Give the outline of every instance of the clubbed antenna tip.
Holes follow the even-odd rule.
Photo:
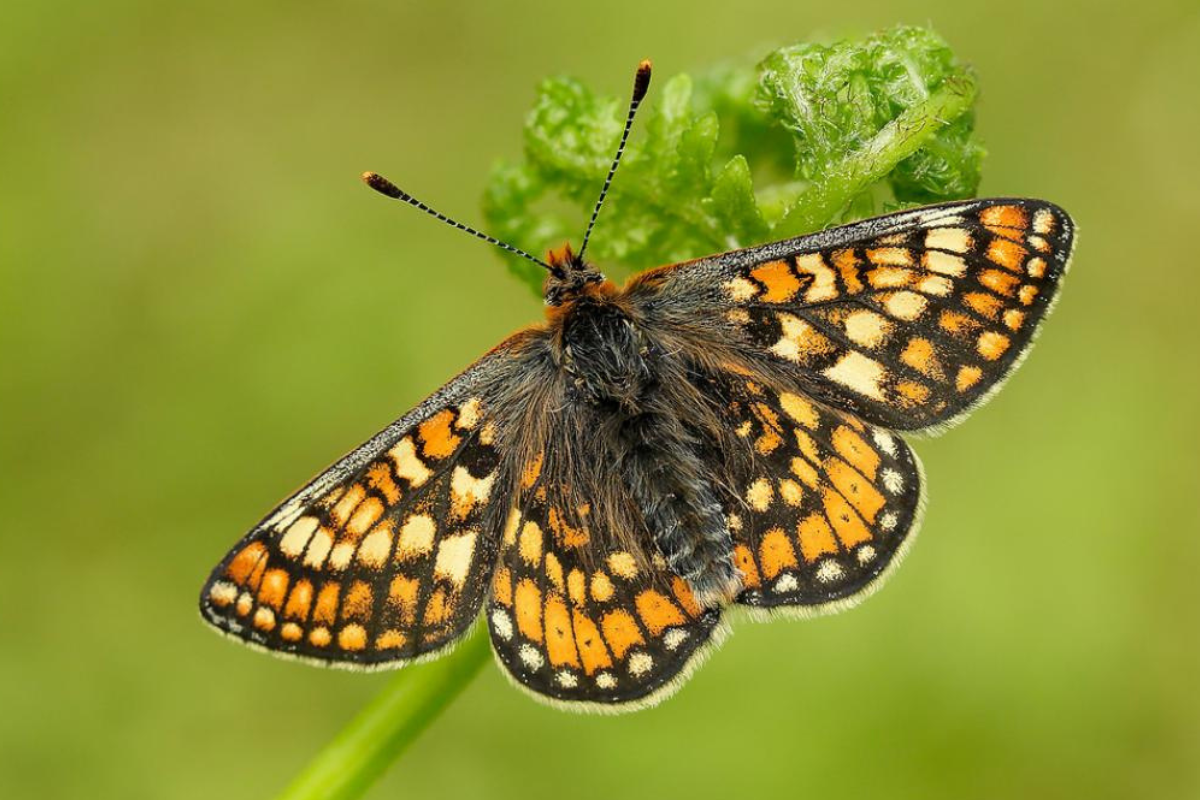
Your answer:
[[[648,59],[644,59],[639,63],[635,77],[633,96],[633,102],[640,102],[645,96],[648,90],[652,68],[652,62]]]
[[[368,171],[362,174],[362,179],[369,187],[382,194],[394,199],[407,200],[408,195],[386,178],[376,173]]]

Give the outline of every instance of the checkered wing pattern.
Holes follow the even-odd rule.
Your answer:
[[[725,317],[764,360],[801,381],[808,394],[878,425],[905,431],[933,428],[954,422],[985,400],[1019,362],[1056,295],[1072,249],[1074,225],[1062,209],[1043,201],[1003,199],[951,203],[893,214],[795,239],[677,266],[678,279],[720,288]]]
[[[555,496],[558,483],[542,472],[541,461],[526,471],[518,504],[511,512],[503,532],[487,616],[495,654],[513,680],[540,699],[579,710],[618,711],[653,704],[677,689],[718,632],[720,610],[699,608],[685,581],[669,574],[661,558],[650,558],[621,549],[611,531],[598,530],[587,505],[570,509]]]
[[[854,602],[877,585],[877,580],[898,558],[918,522],[922,499],[921,473],[915,456],[900,436],[798,394],[768,389],[748,378],[730,374],[722,387],[731,426],[751,456],[741,461],[734,482],[738,496],[726,505],[736,560],[745,587],[737,602],[758,608],[799,607],[808,613],[837,609]]]
[[[503,345],[414,410],[312,481],[260,523],[218,565],[203,588],[200,602],[203,618],[220,631],[270,651],[330,665],[368,668],[395,666],[446,647],[464,633],[477,616],[494,563],[496,533],[503,518],[490,522],[491,499],[498,472],[495,424],[489,418],[487,382],[511,355]]]

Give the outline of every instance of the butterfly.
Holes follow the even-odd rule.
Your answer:
[[[1055,299],[1073,247],[1073,220],[1053,203],[1024,199],[966,200],[906,210],[801,237],[652,269],[617,287],[584,259],[587,243],[650,78],[650,62],[640,64],[624,131],[578,255],[567,245],[542,260],[441,215],[373,172],[363,176],[371,187],[545,267],[546,320],[508,338],[423,402],[297,491],[249,532],[216,567],[201,591],[200,610],[210,625],[255,647],[316,664],[366,669],[398,667],[444,654],[484,615],[497,660],[515,683],[538,698],[570,709],[613,711],[642,708],[674,692],[727,632],[723,618],[732,605],[765,615],[806,616],[850,607],[878,587],[899,562],[916,531],[923,508],[923,470],[902,433],[942,432],[987,400],[1019,364]]]

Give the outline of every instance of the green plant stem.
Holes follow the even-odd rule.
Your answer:
[[[402,669],[387,685],[307,766],[279,796],[279,800],[342,800],[359,797],[453,700],[469,683],[488,659],[490,650],[485,630],[477,630],[451,654],[424,665]]]
[[[782,239],[823,229],[838,219],[853,199],[890,173],[898,164],[930,141],[938,132],[972,107],[977,91],[977,82],[972,78],[949,80],[920,104],[908,108],[862,147],[846,156],[819,180],[798,196],[785,216],[772,231],[773,238]]]

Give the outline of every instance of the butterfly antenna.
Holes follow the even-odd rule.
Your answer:
[[[402,190],[389,180],[374,172],[367,172],[362,175],[363,181],[372,189],[390,198],[400,200],[432,216],[441,221],[491,244],[529,260],[551,272],[555,271],[550,265],[530,254],[514,246],[504,242],[448,217],[425,204]]]
[[[629,135],[636,111],[647,92],[651,75],[651,61],[647,59],[639,63],[635,77],[633,92],[623,132],[614,158],[594,208],[577,258],[581,261],[588,245],[589,240],[600,210],[611,184],[619,163]]]

